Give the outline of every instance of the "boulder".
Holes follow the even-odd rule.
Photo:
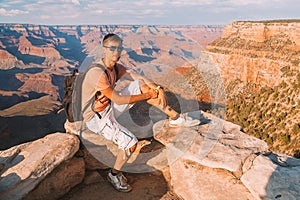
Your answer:
[[[40,183],[58,166],[65,161],[70,160],[79,149],[79,141],[77,137],[73,135],[62,133],[55,133],[45,136],[45,137],[35,141],[22,144],[0,152],[0,162],[2,166],[0,181],[0,199],[22,199]]]
[[[188,127],[173,128],[169,127],[167,120],[157,122],[153,128],[154,138],[166,146],[165,156],[170,168],[171,185],[172,185],[176,194],[186,199],[242,199],[255,199],[255,197],[246,185],[240,180],[246,168],[251,167],[251,160],[255,159],[260,154],[268,152],[268,147],[266,143],[260,140],[250,136],[241,131],[241,127],[216,117],[210,114],[202,112],[188,113],[192,117],[200,119],[202,122],[199,126],[187,128]]]
[[[49,200],[58,199],[70,191],[73,187],[82,182],[85,176],[85,168],[84,159],[80,158],[73,157],[72,159],[64,162],[52,171],[41,183],[24,198],[24,200]]]
[[[187,200],[191,199],[204,200],[245,200],[253,200],[255,199],[246,187],[242,184],[240,180],[227,170],[218,168],[212,168],[201,165],[197,162],[184,159],[180,158],[173,163],[170,168],[171,178],[171,183],[175,192],[183,198]]]
[[[241,180],[247,187],[256,198],[257,199],[264,199],[268,200],[279,199],[286,199],[293,200],[300,199],[300,159],[298,159],[281,154],[276,154],[272,153],[268,155],[260,155],[254,159],[251,167],[245,172],[241,178]]]
[[[167,148],[167,155],[170,164],[180,157],[194,161],[204,166],[215,168],[222,168],[232,172],[241,172],[242,165],[247,158],[253,154],[255,154],[268,151],[268,147],[265,142],[254,137],[248,135],[240,131],[240,127],[231,123],[216,117],[207,113],[202,113],[196,112],[189,115],[194,116],[198,116],[203,123],[197,127],[187,128],[183,127],[179,128],[171,128],[166,125],[166,121],[160,121],[155,124],[153,128],[154,130],[154,138],[165,145]]]

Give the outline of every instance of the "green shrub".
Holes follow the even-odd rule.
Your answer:
[[[299,124],[294,124],[293,128],[292,129],[292,134],[296,135],[297,134],[299,133],[300,129],[300,124],[298,123]]]
[[[280,141],[285,145],[289,144],[291,142],[291,138],[289,134],[281,134],[280,137]]]
[[[268,137],[266,140],[267,144],[271,146],[273,143],[273,138],[272,137]]]

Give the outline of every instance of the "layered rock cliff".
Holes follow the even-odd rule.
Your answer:
[[[267,141],[273,148],[273,150],[289,153],[290,155],[299,156],[300,146],[300,117],[299,113],[300,109],[300,20],[279,20],[277,21],[245,22],[234,22],[224,27],[224,31],[221,37],[208,45],[206,48],[210,55],[212,60],[217,64],[220,70],[226,90],[227,100],[227,119],[241,125],[249,133]]]
[[[224,80],[229,81],[233,79],[239,79],[245,83],[249,82],[261,85],[262,86],[275,86],[282,82],[284,78],[280,69],[289,65],[293,69],[298,69],[299,61],[300,41],[299,43],[300,33],[300,21],[281,21],[265,22],[235,22],[225,27],[221,37],[208,45],[206,49],[217,54],[213,57],[218,63],[223,72]]]

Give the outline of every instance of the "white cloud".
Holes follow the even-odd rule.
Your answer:
[[[90,11],[91,13],[96,14],[103,14],[105,12],[102,10],[98,9],[96,10]]]
[[[12,7],[18,4],[20,5],[25,4],[27,3],[23,0],[13,0],[9,1],[5,0],[2,2],[1,3],[1,7],[4,8]]]
[[[80,4],[79,0],[65,0],[65,2],[69,3],[70,2],[76,5],[80,5]]]
[[[261,6],[273,4],[275,5],[275,4],[283,2],[282,0],[254,0],[256,1],[250,0],[239,0],[241,1],[233,0],[228,0],[224,1],[224,4],[230,6],[243,6],[254,5]]]
[[[27,4],[23,6],[26,10],[31,11],[33,11],[39,9],[40,5],[38,4]]]
[[[80,1],[78,0],[38,0],[37,3],[38,4],[43,4],[41,5],[50,4],[48,3],[53,4],[57,4],[66,3],[70,3],[76,5],[80,5]]]
[[[214,2],[214,0],[213,1],[209,0],[192,0],[188,1],[182,0],[176,0],[169,3],[174,6],[197,6],[210,5],[216,3],[218,2]]]
[[[14,9],[10,10],[7,10],[3,8],[0,8],[0,15],[5,16],[9,16],[9,17],[22,14],[27,14],[30,12],[26,11],[18,10]]]
[[[45,5],[46,5],[46,4],[59,2],[60,1],[52,0],[39,0],[35,2],[38,4]]]
[[[22,4],[26,2],[23,0],[12,0],[6,3],[6,4],[11,5],[18,4]]]
[[[48,15],[41,15],[40,18],[43,19],[50,19],[52,17]]]
[[[22,21],[45,23],[93,23],[106,23],[115,24],[124,23],[133,24],[131,23],[174,24],[178,23],[183,24],[209,23],[212,21],[215,23],[233,21],[238,18],[253,19],[253,16],[257,18],[275,17],[276,18],[280,17],[299,18],[298,10],[299,7],[298,0],[230,0],[172,0],[174,1],[165,0],[84,0],[0,0],[0,16],[13,16],[29,13],[31,14],[26,16],[19,16]],[[17,16],[13,19],[19,19]]]

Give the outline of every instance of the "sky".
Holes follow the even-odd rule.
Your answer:
[[[103,25],[120,24],[128,25],[139,24],[148,25],[225,25],[234,21],[254,21],[284,19],[300,19],[300,0],[176,0],[172,1],[164,0],[0,0],[0,23],[19,23],[49,25],[85,25],[87,24],[94,25],[98,24]]]

